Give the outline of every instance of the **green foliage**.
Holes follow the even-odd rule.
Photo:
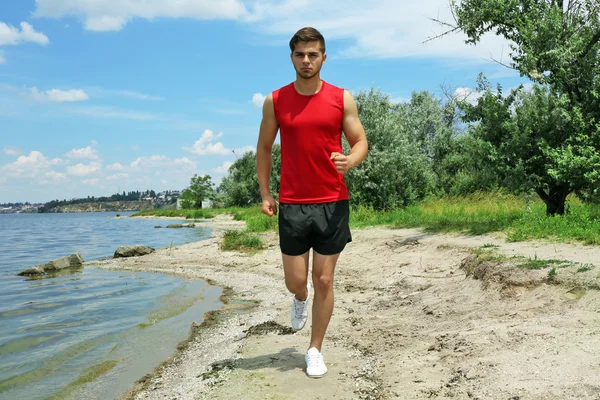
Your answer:
[[[494,160],[493,153],[493,148],[490,143],[471,134],[466,134],[456,138],[454,145],[454,151],[447,156],[443,162],[443,168],[445,175],[445,181],[442,185],[441,189],[445,192],[453,196],[467,196],[470,194],[482,191],[489,191],[491,192],[499,190],[503,182],[501,178],[502,174]]]
[[[573,191],[597,196],[600,177],[600,25],[597,0],[584,0],[568,2],[569,7],[563,7],[564,1],[520,0],[503,1],[493,0],[466,0],[452,4],[457,18],[457,28],[467,35],[467,43],[477,43],[484,33],[491,31],[512,41],[512,66],[537,84],[531,93],[523,94],[516,103],[514,94],[503,99],[500,91],[495,95],[487,88],[478,105],[467,112],[467,121],[480,121],[479,135],[493,145],[499,163],[507,167],[508,178],[522,176],[521,184],[532,186],[547,206],[547,215],[563,214],[566,196]]]
[[[548,272],[548,279],[549,281],[553,281],[555,280],[557,275],[556,268],[557,267],[552,267]]]
[[[138,201],[147,196],[154,198],[157,194],[152,190],[147,190],[143,192],[139,191],[122,192],[122,194],[117,193],[110,196],[100,196],[102,197],[88,196],[87,198],[83,198],[68,200],[53,200],[44,204],[43,206],[38,208],[38,213],[45,213],[52,212],[52,209],[62,206],[71,205],[84,204],[101,203],[123,201]],[[18,203],[13,204],[9,203],[1,206],[11,206],[22,205],[24,204]],[[30,203],[24,203],[28,205]]]
[[[521,241],[533,239],[547,239],[556,240],[564,242],[573,241],[578,241],[588,244],[600,244],[600,221],[595,213],[595,206],[588,205],[580,202],[575,199],[569,199],[568,204],[569,212],[563,216],[558,216],[554,218],[548,218],[545,213],[543,206],[537,203],[532,205],[531,212],[524,213],[518,221],[507,229],[507,241]]]
[[[256,169],[256,154],[250,151],[245,153],[242,157],[237,159],[230,167],[228,176],[224,177],[219,187],[220,191],[225,197],[224,203],[226,207],[238,206],[239,207],[247,207],[261,202],[261,198]],[[273,167],[270,184],[271,193],[275,195],[279,192],[279,187],[281,160],[280,145],[274,145],[272,151]]]
[[[435,127],[430,126],[430,132],[417,135],[415,131],[416,124],[409,123],[410,107],[400,104],[392,104],[389,97],[372,89],[368,92],[361,91],[356,97],[359,115],[367,136],[369,151],[367,158],[357,167],[349,171],[345,176],[353,204],[373,207],[378,210],[410,205],[433,191],[435,184],[435,177],[427,151],[434,152],[431,136],[435,136]],[[349,145],[344,141],[345,153],[349,153]],[[414,103],[427,101],[420,98]],[[423,119],[424,112],[418,116]]]
[[[495,193],[475,193],[468,196],[448,197],[426,200],[409,207],[381,212],[369,207],[359,206],[352,209],[351,216],[351,227],[356,228],[377,225],[393,226],[404,228],[420,227],[429,232],[460,232],[472,234],[482,234],[494,232],[504,232],[508,241],[522,241],[536,239],[545,239],[565,242],[578,241],[588,244],[600,244],[600,219],[596,213],[596,206],[583,203],[574,198],[569,198],[568,202],[570,211],[567,215],[548,218],[545,213],[545,207],[541,200],[531,201],[527,198],[497,192]]]
[[[576,272],[579,273],[581,273],[589,271],[593,269],[594,267],[593,265],[589,264],[584,264],[578,268]]]
[[[548,214],[563,214],[566,197],[573,191],[581,192],[593,187],[600,182],[600,153],[592,144],[593,137],[586,134],[579,108],[570,106],[567,96],[551,92],[548,87],[534,86],[530,92],[515,90],[505,97],[500,86],[494,92],[486,80],[480,76],[478,89],[483,93],[475,106],[463,101],[459,105],[465,113],[463,119],[468,122],[476,122],[471,128],[471,133],[474,138],[488,145],[488,158],[497,164],[496,173],[504,186],[514,191],[526,192],[533,189],[546,204]]]
[[[520,268],[536,270],[543,269],[548,267],[552,265],[554,269],[571,265],[569,262],[563,260],[549,259],[548,260],[538,259],[536,255],[533,259],[529,259],[525,262],[518,265]]]
[[[202,209],[202,202],[205,200],[214,198],[214,193],[213,184],[209,175],[199,176],[195,173],[190,182],[190,186],[182,191],[181,197],[181,206],[185,209]]]
[[[236,250],[241,251],[254,251],[262,249],[264,245],[262,241],[259,237],[251,235],[247,232],[236,230],[228,230],[224,232],[223,240],[221,243],[221,250],[226,251]]]
[[[269,217],[263,214],[249,216],[245,218],[246,226],[246,230],[249,232],[257,232],[276,231],[278,227],[278,221],[277,217]]]

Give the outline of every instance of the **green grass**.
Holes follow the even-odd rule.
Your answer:
[[[589,271],[593,269],[594,267],[593,265],[589,264],[584,264],[577,269],[577,273],[581,273]]]
[[[541,200],[535,199],[528,204],[524,198],[498,193],[476,193],[466,197],[449,197],[426,200],[417,205],[399,209],[381,212],[367,207],[354,207],[351,216],[351,227],[358,228],[377,225],[384,225],[400,228],[421,228],[429,232],[458,232],[477,235],[498,232],[506,233],[508,241],[514,242],[536,239],[545,239],[563,242],[578,241],[587,244],[600,245],[600,205],[583,204],[574,195],[568,198],[568,213],[564,216],[547,217],[545,213],[545,206]]]
[[[481,247],[485,249],[490,248],[498,248],[499,246],[495,244],[490,243],[486,243]]]
[[[251,232],[258,232],[277,231],[278,227],[278,220],[277,216],[269,217],[263,214],[262,213],[259,206],[247,208],[236,208],[222,209],[218,212],[225,212],[233,215],[234,220],[246,222],[246,231]]]
[[[517,265],[522,268],[527,269],[537,270],[546,268],[552,265],[552,269],[570,266],[571,264],[562,260],[557,260],[553,259],[545,260],[539,259],[538,260],[536,256],[534,259],[529,259],[523,263]]]
[[[221,250],[225,251],[229,251],[233,250],[250,252],[260,250],[264,248],[264,244],[260,237],[252,235],[245,231],[235,230],[228,230],[224,232],[223,242],[222,240],[221,245]]]
[[[556,268],[557,267],[552,267],[548,272],[548,280],[553,281],[554,281],[557,275]]]
[[[356,206],[351,211],[350,224],[352,228],[364,228],[370,226],[385,226],[399,228],[419,228],[429,232],[456,232],[477,235],[499,232],[506,234],[506,239],[511,242],[541,239],[563,242],[581,242],[585,244],[600,245],[600,205],[584,204],[574,196],[570,196],[567,202],[568,213],[564,216],[547,217],[545,213],[545,205],[537,197],[529,201],[522,197],[497,192],[485,193],[477,192],[468,196],[436,198],[425,200],[416,205],[387,211],[378,211],[368,207]],[[278,228],[277,217],[268,217],[262,214],[259,204],[251,207],[243,208],[238,207],[206,210],[155,210],[140,212],[134,215],[149,215],[179,217],[190,219],[211,218],[218,214],[231,214],[235,220],[246,222],[246,231],[253,233],[271,231],[276,232]],[[484,248],[493,248],[494,245],[487,243]]]

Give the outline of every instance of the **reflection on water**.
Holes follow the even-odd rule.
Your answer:
[[[220,307],[220,289],[199,281],[188,281],[172,276],[159,274],[109,271],[88,267],[65,274],[56,274],[40,279],[29,279],[15,275],[22,270],[74,252],[81,252],[86,261],[110,257],[119,245],[144,244],[157,248],[206,238],[211,232],[194,229],[154,229],[156,221],[112,218],[109,213],[82,214],[0,215],[0,372],[0,400],[62,398],[114,399],[134,382],[172,354],[178,343],[187,337],[191,321],[201,321],[204,312]]]

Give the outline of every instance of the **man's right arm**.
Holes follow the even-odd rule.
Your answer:
[[[272,167],[272,149],[279,127],[275,114],[272,94],[269,94],[266,98],[263,105],[263,114],[258,138],[256,158],[258,179],[262,201],[262,212],[267,215],[271,216],[277,213],[277,208],[274,200],[270,192],[270,178]]]

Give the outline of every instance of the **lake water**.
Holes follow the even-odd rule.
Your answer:
[[[111,257],[118,246],[140,244],[156,248],[201,240],[211,235],[207,229],[154,229],[155,225],[167,226],[167,221],[115,218],[116,213],[77,213],[68,214],[0,214],[0,399],[115,399],[138,379],[150,372],[175,351],[177,344],[189,336],[191,321],[200,323],[205,312],[220,308],[221,289],[197,280],[187,280],[164,274],[111,271],[88,267],[71,274],[35,280],[17,276],[20,271],[78,251],[88,261]],[[119,213],[124,217],[132,213]]]

